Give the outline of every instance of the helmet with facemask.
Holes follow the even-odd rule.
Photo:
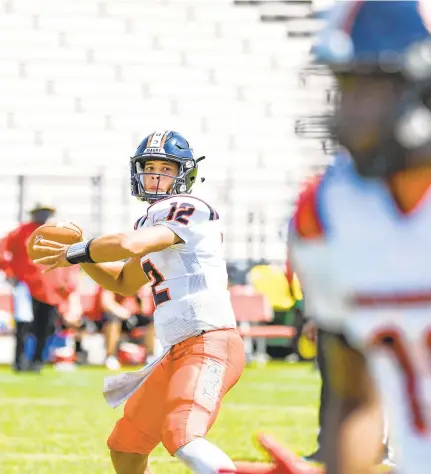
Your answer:
[[[196,182],[198,173],[198,163],[206,157],[195,158],[193,151],[188,141],[180,134],[174,131],[165,131],[163,132],[155,132],[144,138],[138,147],[135,154],[130,160],[131,182],[131,194],[140,200],[152,203],[176,194],[190,194],[193,186]],[[176,163],[178,167],[178,172],[177,176],[173,177],[173,182],[171,188],[167,192],[159,188],[160,181],[163,176],[172,176],[157,172],[145,170],[146,163],[150,161],[158,161],[156,160]],[[156,178],[158,184],[151,190],[145,189],[145,175],[150,175]]]
[[[338,2],[330,12],[326,27],[318,37],[313,49],[315,63],[329,68],[336,76],[339,84],[345,84],[344,90],[349,90],[352,78],[379,80],[383,93],[392,94],[394,98],[382,114],[382,118],[370,132],[363,137],[360,131],[360,123],[349,121],[351,117],[339,114],[339,103],[335,113],[334,128],[336,140],[350,152],[357,170],[361,175],[386,178],[403,169],[430,165],[431,159],[431,45],[429,0],[389,0],[383,1],[354,0],[347,2]],[[370,110],[372,103],[363,108],[369,116],[377,116],[376,108]],[[358,147],[358,135],[363,143]]]

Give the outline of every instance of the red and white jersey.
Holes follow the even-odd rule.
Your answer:
[[[159,201],[149,207],[146,215],[137,222],[136,228],[164,225],[169,228],[184,241],[159,252],[154,252],[141,258],[142,269],[151,280],[155,307],[154,320],[156,335],[164,346],[172,345],[199,334],[203,331],[225,328],[236,328],[236,322],[230,299],[226,266],[222,251],[222,236],[219,217],[216,211],[205,202],[191,195],[176,195]]]
[[[395,444],[401,446],[396,471],[405,474],[424,474],[430,472],[431,458],[431,254],[431,192],[429,192],[412,212],[405,214],[398,209],[385,184],[378,180],[365,180],[358,176],[351,164],[343,164],[329,169],[319,183],[303,195],[294,218],[290,240],[290,250],[294,271],[298,274],[305,297],[305,311],[324,329],[345,335],[350,343],[365,355],[387,407]]]

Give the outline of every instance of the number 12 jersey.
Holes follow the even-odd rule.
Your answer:
[[[190,195],[175,195],[155,203],[148,208],[147,214],[137,221],[135,229],[157,225],[163,225],[169,228],[182,239],[182,243],[176,244],[164,250],[143,256],[141,260],[141,266],[151,283],[155,307],[154,320],[156,335],[164,346],[172,345],[209,330],[237,327],[230,299],[226,266],[222,251],[222,234],[219,216],[213,208],[203,201]]]

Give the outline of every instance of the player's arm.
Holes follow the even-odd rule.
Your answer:
[[[33,262],[50,267],[44,271],[50,271],[58,267],[68,266],[72,264],[97,264],[131,259],[155,252],[159,252],[175,244],[186,243],[192,233],[192,222],[189,223],[189,216],[195,218],[201,213],[195,212],[195,206],[183,202],[180,210],[181,214],[175,218],[171,217],[172,207],[167,201],[156,205],[147,215],[147,220],[153,224],[147,227],[142,227],[131,232],[107,235],[94,239],[77,243],[70,246],[42,239],[33,246],[42,256]],[[104,288],[121,293],[118,289],[118,280],[123,279],[122,268],[117,266],[111,267],[98,265],[94,270],[84,268],[86,272]],[[204,217],[208,220],[208,214]],[[125,291],[128,291],[128,285]]]
[[[141,268],[140,262],[141,256],[162,250],[182,241],[172,230],[166,227],[157,225],[155,226],[136,230],[129,233],[115,234],[100,237],[93,240],[89,247],[89,255],[96,264],[80,264],[89,276],[107,290],[127,296],[135,294],[148,280]],[[126,263],[118,263],[117,260],[129,259]],[[114,262],[109,264],[104,262]]]
[[[126,296],[133,296],[143,286],[149,281],[141,267],[140,256],[131,258],[125,263],[121,262],[90,264],[80,264],[81,268],[95,281],[106,290]]]
[[[117,262],[128,259],[139,259],[146,254],[163,250],[170,246],[183,241],[175,232],[165,225],[156,225],[125,233],[108,235],[71,245],[65,245],[53,241],[41,240],[33,247],[44,256],[33,261],[49,267],[44,271],[50,271],[59,267],[64,267],[79,263],[86,272],[91,277],[104,288],[122,294],[130,294],[130,288],[133,283],[128,275],[132,272],[134,277],[138,273],[135,269],[137,264],[128,263],[126,268],[123,263],[107,264],[103,262]],[[94,264],[93,268],[85,264]],[[139,290],[140,285],[132,294]]]
[[[161,225],[157,225],[137,230],[128,233],[108,235],[94,239],[89,246],[89,253],[92,260],[97,264],[81,264],[81,266],[88,275],[105,289],[127,296],[133,296],[144,285],[148,283],[148,279],[142,269],[140,263],[141,257],[149,253],[160,251],[182,241],[171,229]],[[121,260],[128,258],[126,264],[115,260]],[[115,262],[113,263],[102,263],[103,262]]]
[[[113,262],[129,258],[140,257],[149,253],[161,251],[175,244],[182,242],[182,239],[169,228],[162,225],[155,225],[153,226],[144,228],[127,233],[115,234],[100,237],[93,240],[90,245],[89,252],[92,260],[97,263],[106,262]]]

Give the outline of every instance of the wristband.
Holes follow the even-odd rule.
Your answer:
[[[90,245],[94,239],[89,240],[73,244],[69,247],[66,253],[66,259],[69,263],[73,264],[86,263],[97,263],[92,260],[90,253]]]

